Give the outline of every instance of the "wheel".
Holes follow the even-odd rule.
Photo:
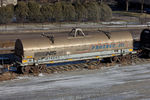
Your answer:
[[[123,64],[127,64],[127,60],[126,56],[122,56],[121,59],[121,63]]]
[[[31,66],[30,70],[28,70],[36,76],[39,74],[39,70],[38,66]]]
[[[131,55],[126,55],[127,62],[128,64],[132,64],[132,62]]]
[[[29,66],[23,66],[21,69],[22,73],[25,74],[29,74],[30,68]]]
[[[119,60],[117,56],[113,57],[110,58],[111,63],[117,63],[118,59]]]
[[[135,60],[139,57],[135,54],[134,54],[131,56],[132,60]]]

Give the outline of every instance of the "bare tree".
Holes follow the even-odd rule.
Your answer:
[[[127,0],[126,1],[126,11],[128,11],[129,5],[129,1]]]
[[[141,13],[143,13],[144,5],[144,0],[141,0]]]
[[[1,8],[3,5],[3,0],[1,0]]]

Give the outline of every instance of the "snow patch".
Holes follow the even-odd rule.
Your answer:
[[[38,76],[42,77],[43,76],[45,75],[42,73],[41,72]]]
[[[111,22],[102,22],[102,24],[107,24],[105,25],[112,24],[116,24],[114,25],[119,24],[119,25],[122,24],[127,24],[127,22],[123,21],[114,21],[116,22],[113,21]]]

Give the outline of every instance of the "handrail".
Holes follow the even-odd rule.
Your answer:
[[[109,40],[111,38],[111,34],[112,33],[101,30],[98,29],[98,31],[104,33],[108,38]]]
[[[54,36],[53,35],[51,36],[52,35],[49,36],[44,33],[42,33],[41,36],[43,37],[47,37],[52,43],[53,45],[55,41],[54,40]]]
[[[85,35],[81,28],[75,27],[73,27],[71,31],[70,31],[68,35],[70,36],[77,37],[77,35],[84,36],[85,36]],[[72,36],[73,31],[74,33]]]

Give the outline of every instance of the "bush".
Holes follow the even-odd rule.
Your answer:
[[[15,7],[15,13],[17,21],[18,22],[24,22],[26,19],[28,15],[28,9],[29,11],[27,4],[24,2],[18,2],[18,3]]]
[[[52,21],[53,17],[53,15],[54,9],[52,4],[49,3],[47,4],[42,5],[41,10],[41,12],[44,18],[44,21],[49,21],[47,22]]]
[[[28,5],[29,10],[28,13],[28,18],[30,22],[42,22],[43,21],[43,17],[40,11],[40,5],[38,3],[34,2],[29,2]]]
[[[83,21],[87,19],[87,15],[88,13],[85,7],[79,2],[78,2],[74,4],[75,8],[76,16],[75,17],[77,21]]]
[[[70,21],[75,20],[75,10],[74,6],[70,3],[64,3],[66,2],[62,3],[63,5],[62,4],[63,12],[63,19],[66,21]]]
[[[99,12],[99,7],[97,2],[88,2],[90,3],[86,3],[85,6],[88,12],[88,20],[91,21],[99,21],[100,16],[98,15],[100,15]]]
[[[112,16],[112,12],[111,8],[107,5],[102,3],[103,4],[98,4],[98,2],[87,2],[89,3],[84,2],[84,4],[83,4],[79,2],[83,0],[77,0],[73,5],[69,2],[57,2],[54,4],[48,3],[42,4],[40,5],[39,3],[32,1],[28,2],[27,4],[24,2],[18,2],[18,3],[15,7],[15,11],[14,9],[14,7],[11,5],[5,7],[1,7],[0,10],[0,23],[9,23],[11,22],[13,17],[14,17],[14,10],[16,18],[18,22],[23,22],[27,21],[32,22],[41,22],[45,21],[46,22],[50,22],[54,20],[57,22],[64,21],[96,21],[94,22],[101,21],[108,21],[110,20]]]
[[[62,20],[63,18],[62,7],[62,3],[60,2],[56,2],[54,5],[54,17],[56,22],[57,20],[57,22]]]
[[[110,7],[108,5],[104,4],[100,4],[99,6],[100,12],[100,20],[105,21],[109,21],[112,17],[112,11]]]
[[[0,7],[0,23],[3,24],[9,23],[13,21],[12,20],[14,15],[14,9],[12,5],[9,5],[5,7]]]

